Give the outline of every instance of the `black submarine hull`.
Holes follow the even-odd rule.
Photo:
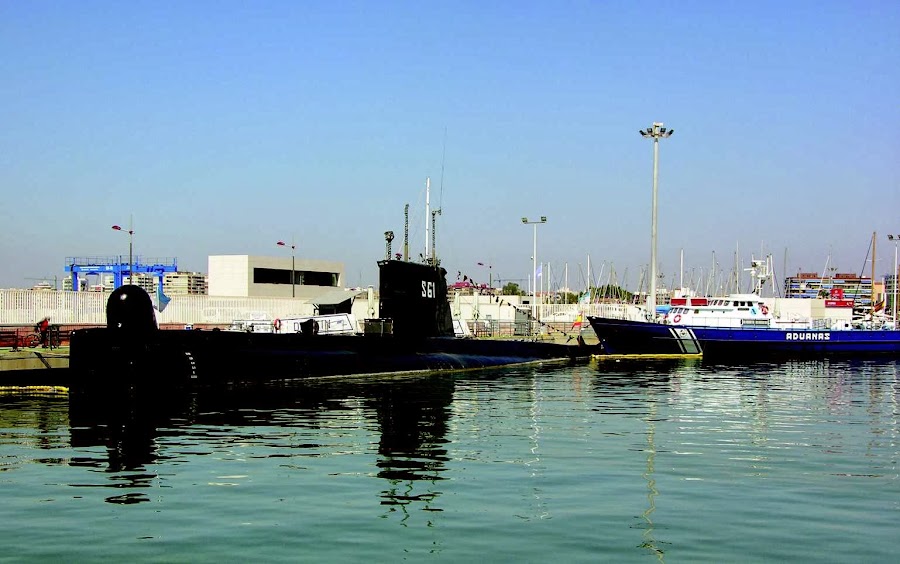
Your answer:
[[[137,286],[123,286],[112,293],[107,303],[107,328],[76,330],[70,338],[70,387],[74,390],[102,389],[124,385],[128,387],[186,386],[327,376],[477,369],[526,363],[586,359],[595,351],[589,346],[527,341],[454,338],[445,278],[446,271],[438,266],[389,260],[380,262],[380,317],[391,319],[391,334],[323,335],[303,333],[275,334],[187,330],[158,330],[149,296]]]
[[[127,383],[130,387],[139,384],[178,386],[221,384],[225,383],[345,375],[477,369],[533,362],[573,360],[590,356],[590,348],[559,344],[522,341],[494,341],[445,337],[416,338],[387,335],[350,335],[254,334],[220,331],[159,331],[138,342],[120,336],[110,329],[91,329],[76,332],[72,337],[70,367],[70,387],[78,389]]]

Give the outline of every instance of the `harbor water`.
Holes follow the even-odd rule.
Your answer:
[[[94,399],[19,393],[0,396],[0,546],[0,562],[36,561],[223,562],[256,561],[327,562],[550,562],[894,562],[900,550],[900,450],[898,361],[804,361],[730,366],[691,361],[602,361],[573,366],[534,366],[444,375],[338,378],[173,394],[161,390],[157,398]]]

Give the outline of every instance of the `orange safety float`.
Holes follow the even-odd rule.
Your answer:
[[[274,326],[275,331],[280,331],[281,327],[281,323],[280,319],[275,319],[273,323],[273,328]]]
[[[760,308],[763,315],[769,314],[768,313],[768,307],[765,305],[761,305]]]
[[[673,323],[679,323],[681,319],[681,315],[680,314],[676,314],[673,318]]]

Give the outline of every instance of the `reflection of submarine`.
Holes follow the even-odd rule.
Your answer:
[[[145,485],[153,476],[149,466],[172,456],[184,457],[179,435],[189,435],[189,441],[202,441],[204,435],[196,432],[196,426],[228,429],[229,440],[241,442],[245,427],[255,442],[266,436],[259,428],[288,426],[307,429],[314,444],[319,428],[333,430],[343,424],[356,429],[359,421],[346,420],[348,398],[360,407],[358,414],[375,422],[380,433],[376,454],[377,475],[390,483],[381,492],[381,505],[406,505],[412,502],[424,502],[429,510],[437,495],[427,484],[440,479],[447,459],[445,434],[455,387],[454,379],[427,376],[410,376],[296,381],[291,383],[209,388],[117,401],[90,394],[70,394],[69,416],[72,447],[106,446],[104,458],[75,457],[69,463],[74,466],[107,467],[114,472],[128,471],[127,478],[137,486]],[[110,503],[134,503],[147,500],[140,495],[109,497]],[[272,456],[283,456],[285,447],[276,431],[271,447]],[[172,447],[165,449],[158,448],[162,436]],[[111,474],[111,480],[123,480],[122,474]],[[319,445],[309,444],[301,448],[316,450]],[[221,435],[211,434],[209,440],[215,442]],[[418,492],[415,497],[405,493],[414,489]]]
[[[146,292],[135,286],[123,286],[112,293],[107,303],[107,328],[77,330],[72,334],[70,351],[71,387],[75,393],[90,388],[108,390],[124,384],[127,388],[215,384],[227,382],[299,378],[317,376],[470,369],[549,360],[588,358],[594,347],[525,341],[480,340],[454,337],[444,269],[438,266],[394,260],[379,261],[381,331],[375,334],[345,335],[239,333],[222,331],[158,330],[154,321],[152,304]]]

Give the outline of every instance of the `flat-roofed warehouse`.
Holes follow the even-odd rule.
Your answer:
[[[343,290],[345,276],[343,263],[333,261],[315,260],[298,258],[242,255],[213,255],[208,257],[208,295],[222,297],[294,297],[298,299],[309,300],[327,294],[335,294],[334,290]],[[347,292],[348,298],[354,292]],[[330,298],[335,300],[340,296]]]

